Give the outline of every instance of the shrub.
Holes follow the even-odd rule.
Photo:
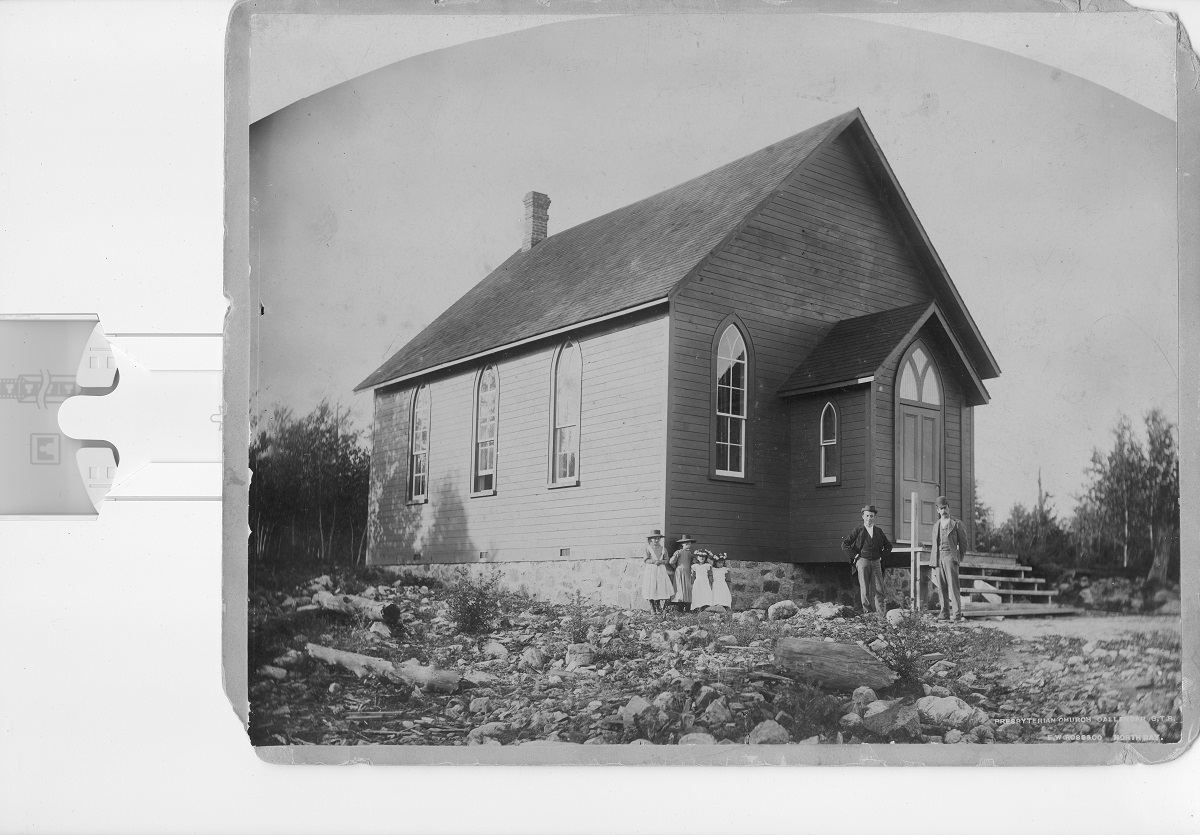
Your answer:
[[[490,577],[473,579],[464,571],[460,571],[447,590],[449,613],[451,618],[462,632],[472,634],[485,631],[500,614],[499,572],[494,572]]]
[[[574,602],[569,607],[569,613],[570,619],[567,625],[567,632],[571,643],[581,643],[586,642],[589,626],[585,616],[581,592],[576,591]]]
[[[927,665],[921,659],[922,655],[943,649],[944,640],[937,629],[917,616],[906,614],[899,627],[886,633],[884,637],[889,646],[878,651],[877,655],[900,676],[897,684],[903,687],[919,689],[921,676],[925,673]]]

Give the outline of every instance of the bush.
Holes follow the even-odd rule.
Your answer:
[[[472,634],[487,630],[500,613],[499,572],[494,572],[490,577],[473,579],[464,571],[460,571],[447,590],[448,603],[450,616],[462,632]]]
[[[569,607],[570,620],[567,625],[567,632],[571,643],[584,643],[587,639],[589,625],[585,616],[582,596],[580,592],[576,591],[574,602]]]
[[[920,689],[920,677],[925,673],[927,665],[921,659],[921,655],[942,650],[944,641],[936,628],[924,621],[918,616],[907,614],[899,627],[886,633],[884,637],[889,646],[880,650],[876,654],[893,670],[900,675],[898,685],[906,689]]]

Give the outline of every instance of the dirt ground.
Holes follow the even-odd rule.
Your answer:
[[[1181,619],[1177,616],[1105,615],[1086,615],[1043,618],[1006,618],[1002,620],[970,620],[966,625],[997,629],[1018,638],[1031,639],[1054,635],[1081,639],[1085,641],[1112,641],[1139,635],[1149,636],[1159,632],[1179,639],[1181,635]]]

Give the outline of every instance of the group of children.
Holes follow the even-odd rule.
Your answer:
[[[696,540],[685,534],[679,538],[680,549],[668,558],[663,543],[664,537],[660,530],[654,530],[647,538],[644,561],[643,582],[643,597],[648,600],[654,613],[664,614],[671,603],[681,611],[700,610],[713,605],[731,608],[732,601],[727,579],[728,569],[724,555],[715,555],[703,550],[693,550]]]

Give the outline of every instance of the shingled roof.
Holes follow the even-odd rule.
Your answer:
[[[680,281],[789,176],[825,139],[860,117],[856,110],[820,124],[689,181],[546,238],[527,252],[517,251],[358,385],[356,391],[381,385],[574,325],[664,299]]]
[[[778,394],[787,395],[853,384],[859,379],[872,376],[901,341],[924,316],[931,306],[928,301],[916,304],[838,321],[778,389]]]

